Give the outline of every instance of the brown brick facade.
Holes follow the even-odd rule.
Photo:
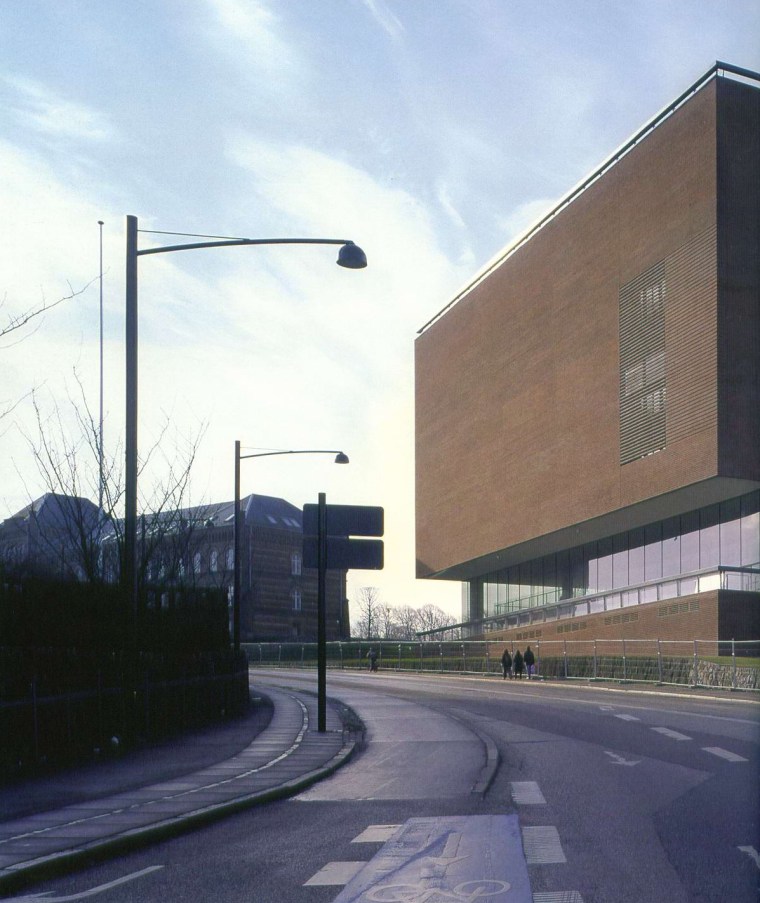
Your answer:
[[[737,132],[736,120],[750,116],[760,91],[716,78],[667,118],[418,337],[416,344],[416,476],[418,576],[470,577],[477,572],[477,562],[487,557],[491,569],[515,562],[529,546],[533,555],[571,545],[572,533],[584,525],[583,541],[736,495],[755,487],[760,479],[757,434],[757,352],[749,365],[727,352],[734,342],[758,344],[757,265],[745,266],[734,281],[732,236],[759,207],[739,174],[756,138],[745,138],[741,153],[729,159],[722,129]],[[620,464],[620,413],[619,288],[658,262],[664,262],[668,291],[664,346],[668,381],[667,442],[663,450],[627,464]],[[737,192],[742,184],[750,197],[738,222],[728,216],[719,191]],[[736,297],[740,313],[726,313],[719,304]]]
[[[567,641],[568,654],[588,655],[587,644],[607,640],[655,641],[678,642],[687,638],[709,643],[714,641],[716,645],[713,655],[717,653],[717,641],[738,641],[757,640],[760,635],[760,594],[717,590],[708,592],[575,618],[529,625],[490,632],[484,636],[490,640],[502,640],[534,646],[539,641],[547,648],[551,645]]]

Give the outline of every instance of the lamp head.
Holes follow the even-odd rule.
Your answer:
[[[336,456],[334,463],[339,464],[348,464],[349,460],[348,456],[344,452],[339,452]]]
[[[342,245],[336,262],[340,266],[352,269],[359,269],[366,268],[367,264],[367,259],[365,254],[362,249],[353,242],[349,241]]]

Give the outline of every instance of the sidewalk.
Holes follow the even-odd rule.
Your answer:
[[[259,704],[248,717],[232,724],[125,758],[124,762],[104,763],[13,788],[0,788],[0,893],[5,894],[38,877],[61,871],[81,858],[113,853],[176,833],[254,804],[292,795],[334,771],[350,757],[356,742],[343,728],[337,707],[328,702],[326,733],[317,733],[317,699],[310,693],[267,687],[266,694],[273,707],[271,721],[264,727],[267,709]]]

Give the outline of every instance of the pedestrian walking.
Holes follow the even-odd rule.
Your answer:
[[[512,679],[512,658],[508,649],[505,648],[501,658],[501,662],[503,671],[503,679],[506,679],[507,675]]]
[[[523,657],[521,653],[518,649],[515,653],[513,661],[513,665],[516,678],[521,679],[524,665],[524,661]]]
[[[533,673],[533,669],[535,664],[535,658],[534,654],[529,645],[528,645],[525,652],[523,657],[527,674],[528,679],[530,679]]]
[[[372,646],[368,651],[367,656],[369,663],[369,667],[371,671],[376,672],[378,669],[377,657],[377,653]]]

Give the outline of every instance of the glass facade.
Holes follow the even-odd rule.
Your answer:
[[[526,562],[480,577],[465,586],[463,597],[463,620],[479,620],[609,592],[610,598],[590,599],[588,613],[615,605],[635,604],[702,591],[708,587],[708,582],[698,573],[721,567],[760,568],[760,492],[754,492],[741,497]],[[559,617],[573,613],[571,604],[566,612],[558,611]],[[649,582],[658,582],[658,586],[646,587]]]

